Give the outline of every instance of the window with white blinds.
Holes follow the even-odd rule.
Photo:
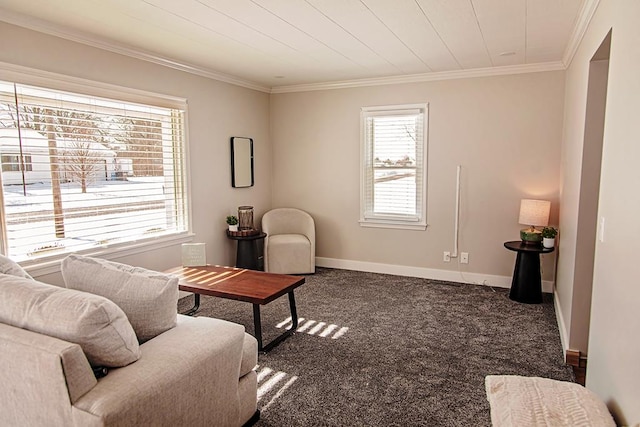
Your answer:
[[[362,166],[361,189],[361,225],[366,226],[407,228],[424,230],[426,226],[426,120],[428,108],[426,104],[378,107],[363,107],[361,111]]]
[[[2,164],[0,206],[2,252],[17,261],[43,258],[67,253],[108,247],[122,243],[153,241],[159,238],[188,231],[187,206],[184,172],[184,114],[186,105],[166,106],[147,105],[0,81],[0,151]]]

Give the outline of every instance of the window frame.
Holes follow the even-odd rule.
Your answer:
[[[22,170],[21,166],[24,165],[24,171],[28,172],[32,171],[32,155],[26,154],[21,156],[20,153],[10,153],[8,152],[1,155],[2,172],[21,172]],[[6,158],[12,157],[16,158],[8,161],[7,162]],[[20,160],[22,157],[22,163]]]
[[[183,124],[182,128],[183,140],[182,147],[173,160],[179,162],[182,173],[177,179],[182,188],[181,196],[184,200],[184,220],[186,224],[185,230],[168,233],[164,235],[140,238],[136,240],[108,244],[89,249],[79,250],[73,252],[85,255],[98,256],[108,259],[134,255],[190,242],[195,238],[192,229],[192,216],[189,167],[188,108],[187,99],[161,94],[44,71],[2,62],[0,62],[0,80],[55,90],[77,93],[89,96],[111,99],[129,103],[145,104],[163,108],[183,110]],[[35,259],[19,261],[21,265],[31,274],[36,276],[46,274],[56,273],[60,271],[60,261],[72,252],[65,252]],[[7,254],[6,237],[0,234],[0,253]],[[4,201],[0,190],[0,220],[4,225]]]
[[[361,107],[360,118],[360,215],[359,224],[363,227],[390,228],[414,230],[425,230],[427,226],[427,181],[428,103],[407,104],[365,107]],[[408,114],[421,114],[422,126],[421,135],[417,135],[416,143],[422,146],[417,149],[423,154],[416,159],[417,180],[416,184],[416,215],[375,214],[373,206],[373,197],[375,184],[374,180],[376,168],[374,164],[373,154],[374,150],[374,141],[368,139],[367,122],[368,117],[389,117]]]

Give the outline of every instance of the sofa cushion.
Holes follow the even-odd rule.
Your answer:
[[[313,273],[316,267],[312,264],[312,246],[310,241],[305,235],[297,234],[278,234],[269,236],[268,245],[268,252],[266,260],[268,264],[268,272],[288,274],[300,274]]]
[[[250,335],[245,332],[243,344],[243,348],[241,364],[240,369],[240,378],[244,376],[253,370],[256,366],[258,362],[258,357],[257,353],[258,347],[256,338]]]
[[[25,412],[35,400],[40,408],[45,407],[49,412],[54,413],[62,408],[53,408],[64,402],[64,396],[51,396],[51,393],[67,394],[72,404],[80,397],[96,385],[97,381],[81,347],[77,344],[54,337],[5,324],[0,322],[0,341],[2,348],[0,355],[0,383],[6,386],[0,388],[0,425],[10,425],[2,415],[10,415],[2,412],[13,411],[16,425],[20,419],[20,425],[28,425],[24,422]],[[50,417],[48,426],[53,424]],[[15,403],[22,400],[24,404]],[[48,371],[43,375],[43,369]],[[7,406],[7,402],[14,403]]]
[[[18,264],[12,260],[0,254],[0,274],[4,274],[27,278],[32,279],[32,277]]]
[[[485,379],[486,396],[490,404],[491,420],[494,427],[520,426],[518,427],[539,426],[612,426],[616,425],[605,404],[597,395],[579,384],[568,382],[536,377],[526,377],[509,375],[497,376],[488,375]]]
[[[142,268],[100,259],[75,255],[69,255],[62,263],[62,273],[65,284],[68,288],[80,290],[103,296],[115,302],[126,314],[140,342],[144,342],[176,326],[178,293],[178,278]]]
[[[140,356],[139,345],[134,332],[123,311],[115,304],[104,297],[42,283],[31,279],[9,275],[0,274],[0,322],[57,338],[80,345],[90,363],[94,366],[119,367],[127,365],[137,360]]]
[[[248,418],[239,419],[239,401],[251,399],[256,403],[256,388],[239,390],[239,370],[244,337],[244,327],[224,320],[204,317],[194,317],[179,315],[176,327],[141,345],[143,355],[139,361],[125,368],[111,370],[98,384],[75,403],[74,408],[90,417],[84,419],[78,418],[75,425],[130,426],[239,426]]]

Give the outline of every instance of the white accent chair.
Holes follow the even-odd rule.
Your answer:
[[[267,234],[264,244],[264,268],[266,272],[284,274],[304,274],[315,273],[315,224],[313,218],[306,212],[293,208],[277,208],[265,213],[262,218],[262,231]]]

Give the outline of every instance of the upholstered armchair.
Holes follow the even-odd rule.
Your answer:
[[[307,213],[301,210],[293,208],[276,208],[264,214],[262,220],[262,231],[267,234],[264,245],[264,266],[266,272],[285,274],[302,274],[315,273],[315,226],[313,218]]]

